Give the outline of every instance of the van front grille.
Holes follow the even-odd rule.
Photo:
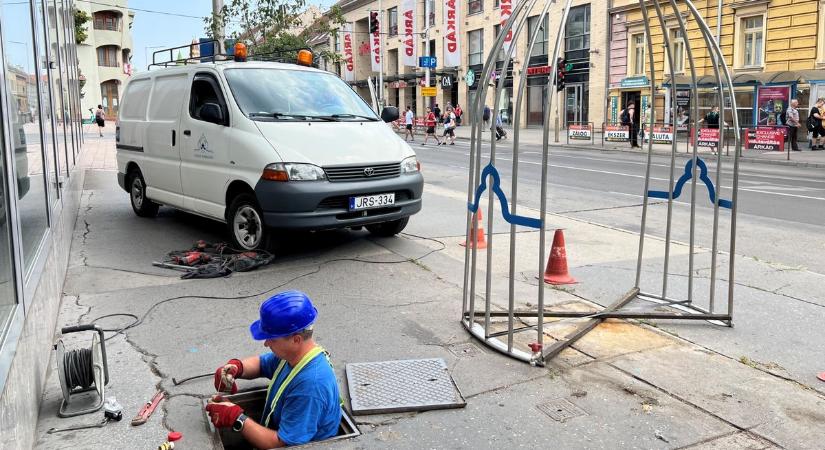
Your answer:
[[[323,167],[329,181],[333,182],[346,181],[359,181],[367,179],[377,179],[395,177],[400,176],[400,163],[394,163],[390,164],[364,165],[355,166],[337,167]]]

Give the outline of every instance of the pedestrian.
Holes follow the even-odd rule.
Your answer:
[[[453,113],[455,117],[455,125],[456,127],[461,126],[463,114],[463,110],[461,108],[457,103],[453,109]]]
[[[491,113],[490,107],[485,104],[483,108],[483,112],[482,116],[483,122],[482,132],[483,132],[487,131],[490,127],[490,123]]]
[[[105,126],[105,113],[103,109],[102,105],[98,105],[95,114],[95,121],[98,127],[99,131],[99,136],[101,137],[103,136],[102,132]]]
[[[327,354],[313,339],[313,326],[318,312],[305,293],[293,290],[279,293],[268,299],[260,307],[260,319],[251,324],[250,331],[254,340],[263,341],[270,352],[241,359],[231,359],[215,371],[214,384],[218,392],[237,393],[236,379],[271,378],[260,422],[246,416],[240,406],[226,400],[218,393],[205,407],[215,428],[231,428],[255,448],[269,448],[298,445],[330,438],[336,435],[341,421],[340,397],[336,378]]]
[[[818,98],[815,104],[811,109],[808,117],[807,124],[808,130],[812,132],[812,150],[825,150],[825,126],[822,125],[825,124],[825,98]]]
[[[450,145],[455,145],[455,129],[457,125],[457,117],[452,108],[453,107],[448,106],[443,118],[444,128],[444,139],[441,143],[441,145],[447,145],[447,141],[450,140]]]
[[[800,126],[799,118],[798,103],[798,99],[792,99],[790,105],[790,107],[786,109],[785,113],[786,119],[786,124],[788,128],[789,139],[792,151],[800,151],[798,144],[798,130]]]
[[[707,113],[703,119],[700,119],[700,122],[706,122],[707,128],[718,129],[719,127],[719,123],[720,119],[719,108],[718,106],[713,106],[709,112]]]
[[[405,141],[407,141],[407,136],[409,136],[409,141],[414,142],[413,126],[414,120],[414,115],[409,105],[406,107],[405,118]]]
[[[436,114],[427,106],[425,119],[426,133],[424,141],[421,145],[426,145],[430,137],[435,138],[438,146],[441,143],[436,133],[435,129],[437,121]]]
[[[496,128],[495,126],[496,134],[496,140],[500,140],[502,138],[506,138],[507,134],[505,130],[503,128],[503,124],[502,119],[500,114],[496,116]]]
[[[637,129],[634,122],[635,108],[634,102],[630,102],[622,112],[620,116],[621,124],[628,127],[630,136],[631,144],[631,148],[639,148],[638,142]]]
[[[435,103],[434,107],[432,110],[434,114],[437,118],[440,118],[442,116],[442,112],[440,108],[438,103]]]

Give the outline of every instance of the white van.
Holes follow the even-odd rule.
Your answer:
[[[155,216],[161,204],[227,223],[234,245],[241,249],[255,249],[265,243],[267,235],[279,229],[317,230],[364,226],[375,235],[392,236],[404,230],[410,216],[420,211],[423,179],[415,152],[385,124],[349,86],[332,73],[293,64],[267,62],[217,62],[156,70],[136,75],[130,80],[120,105],[116,136],[119,185],[129,193],[135,214],[144,217]]]

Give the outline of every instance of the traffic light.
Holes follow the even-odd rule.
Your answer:
[[[565,58],[558,58],[556,66],[556,79],[557,91],[563,91],[565,87],[565,76],[567,69],[567,64]]]
[[[372,35],[379,32],[379,27],[378,12],[370,12],[369,25],[369,31]]]

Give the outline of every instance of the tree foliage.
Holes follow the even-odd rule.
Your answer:
[[[344,20],[339,6],[333,6],[327,13],[310,23],[302,23],[301,15],[306,9],[306,0],[259,0],[252,2],[245,0],[229,0],[223,7],[221,12],[205,18],[205,31],[211,38],[218,38],[220,29],[232,29],[227,37],[238,39],[248,45],[251,55],[278,52],[287,57],[286,51],[309,47],[309,39],[323,33],[335,33],[333,26],[343,24]],[[324,51],[320,56],[330,59],[337,59],[337,55]]]
[[[84,11],[74,8],[74,16],[75,36],[76,44],[81,44],[88,38],[87,32],[87,28],[83,25],[91,19],[90,15]]]

